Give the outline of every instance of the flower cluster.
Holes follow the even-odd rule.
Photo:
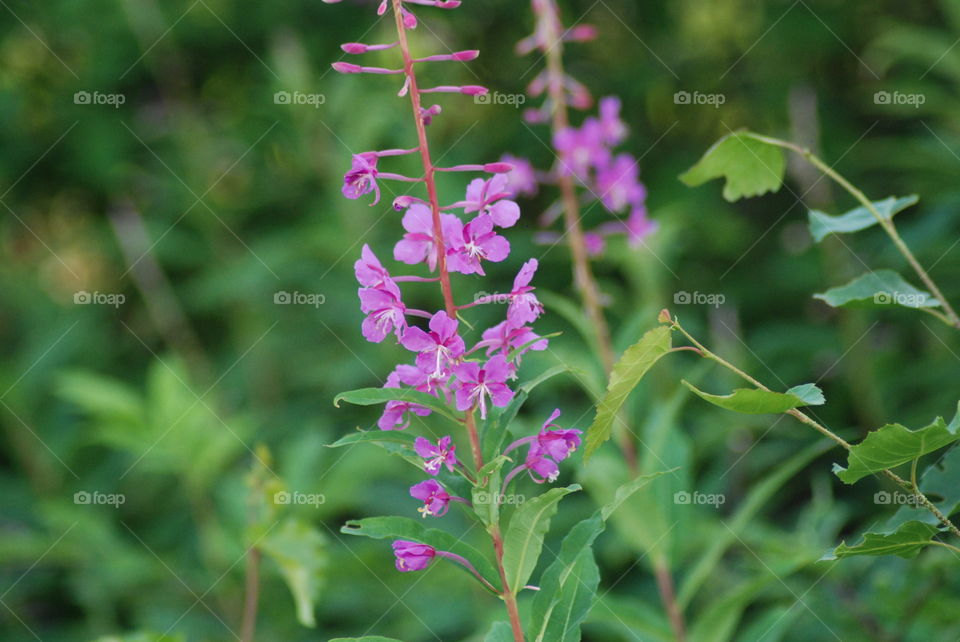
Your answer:
[[[410,96],[420,145],[410,149],[392,149],[355,154],[343,181],[343,195],[354,200],[370,194],[375,205],[391,181],[425,185],[427,199],[405,194],[393,196],[393,208],[401,214],[402,235],[393,246],[393,259],[405,266],[419,266],[425,274],[393,274],[367,244],[355,264],[364,338],[378,344],[390,337],[412,354],[410,363],[400,364],[386,377],[385,390],[407,389],[430,395],[461,417],[470,439],[474,471],[458,458],[452,435],[443,436],[436,442],[417,436],[412,447],[429,478],[410,487],[410,495],[423,504],[418,510],[423,517],[441,517],[448,512],[450,502],[471,503],[450,493],[440,479],[456,472],[476,484],[475,472],[483,465],[474,416],[486,420],[495,409],[506,408],[516,398],[513,385],[522,356],[530,350],[546,350],[549,340],[537,334],[531,325],[545,312],[532,284],[539,265],[532,257],[521,266],[510,291],[459,304],[452,298],[451,273],[472,279],[485,276],[485,265],[505,261],[512,250],[502,231],[515,225],[521,214],[513,195],[531,187],[519,188],[514,182],[520,165],[505,161],[437,168],[430,159],[425,130],[441,112],[440,106],[423,107],[422,96],[435,93],[483,94],[488,90],[475,86],[418,88],[415,67],[426,62],[472,60],[479,54],[475,50],[412,59],[404,33],[418,24],[409,4],[451,9],[460,3],[453,0],[392,0],[400,40],[382,45],[350,43],[341,47],[349,55],[400,48],[404,66],[393,69],[338,62],[332,66],[341,73],[397,74],[405,77],[399,95]],[[562,430],[554,424],[557,410],[537,435],[511,445],[505,453],[529,443],[527,458],[510,476],[526,469],[537,483],[556,480],[558,463],[579,445],[579,430]],[[399,540],[393,544],[399,571],[426,569],[436,555],[464,563],[461,557],[415,542]],[[383,431],[407,429],[414,418],[430,416],[432,409],[399,396],[387,403],[377,425]],[[461,315],[471,307],[494,301],[507,303],[502,322],[476,332],[480,337],[469,338]],[[484,174],[468,182],[462,199],[444,205],[438,199],[435,181],[436,172],[475,172]],[[435,312],[406,306],[404,287],[437,282],[443,294],[443,307]],[[420,154],[425,175],[412,177],[383,170],[386,158]],[[389,3],[385,0],[377,11],[384,14]]]
[[[639,178],[639,162],[631,154],[616,151],[616,147],[626,140],[628,129],[620,117],[621,103],[615,96],[600,99],[597,116],[588,116],[579,127],[571,126],[566,120],[566,105],[581,110],[589,109],[593,103],[589,90],[574,78],[548,66],[529,84],[528,93],[533,96],[546,95],[543,105],[525,111],[526,120],[535,123],[545,123],[553,119],[553,146],[559,160],[550,171],[542,174],[536,172],[528,161],[511,157],[503,157],[516,167],[506,179],[512,196],[536,194],[538,183],[556,183],[561,176],[570,177],[587,192],[586,201],[599,201],[614,218],[584,232],[587,251],[594,256],[603,254],[608,236],[623,234],[632,246],[637,246],[657,228],[648,217],[646,206],[646,190]],[[584,42],[596,38],[596,29],[590,25],[582,25],[569,29],[562,28],[555,0],[531,0],[537,20],[535,32],[518,44],[518,52],[524,54],[536,50],[543,52],[554,51],[564,42]],[[561,236],[548,230],[561,214],[562,204],[558,203],[546,210],[539,223],[546,231],[537,236],[542,242],[555,243]],[[556,119],[557,109],[563,112],[562,118]]]

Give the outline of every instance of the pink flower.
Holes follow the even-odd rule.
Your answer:
[[[513,399],[514,393],[505,383],[513,374],[513,369],[502,355],[496,355],[490,359],[482,369],[477,362],[466,362],[454,367],[454,373],[458,380],[456,392],[456,405],[458,410],[465,411],[478,407],[482,419],[486,419],[488,397],[495,407],[506,407]]]
[[[406,417],[408,412],[421,416],[427,416],[431,414],[431,410],[423,406],[405,401],[394,400],[386,403],[384,411],[378,422],[378,427],[382,430],[403,430],[409,426],[411,420]],[[401,379],[398,369],[388,375],[384,388],[400,388]]]
[[[586,182],[591,168],[605,166],[610,159],[610,152],[603,141],[602,131],[599,121],[593,118],[587,118],[580,129],[569,128],[558,131],[554,136],[554,146],[561,158],[560,167],[562,173],[574,175],[582,181]]]
[[[638,164],[630,154],[619,154],[607,165],[597,170],[596,185],[602,201],[607,208],[613,212],[620,212],[631,206],[635,206],[643,203],[646,197],[646,190],[639,180],[639,169]]]
[[[398,571],[405,572],[417,571],[422,570],[428,567],[436,555],[436,550],[430,546],[411,541],[403,540],[395,540],[392,545],[396,558],[396,567]]]
[[[513,327],[520,327],[536,320],[542,313],[544,308],[533,292],[534,288],[529,285],[538,267],[538,261],[530,258],[522,267],[515,279],[510,296],[511,301],[507,313],[507,319]]]
[[[559,474],[559,469],[556,463],[552,460],[548,458],[543,450],[539,445],[535,443],[530,448],[523,467],[530,471],[530,477],[537,483],[552,482],[556,480]]]
[[[361,327],[363,336],[369,341],[376,343],[382,342],[388,334],[393,333],[400,339],[406,326],[406,321],[405,317],[406,309],[398,295],[386,289],[368,288],[360,288],[359,294],[361,311],[368,315],[364,320]]]
[[[436,269],[438,258],[438,251],[433,232],[433,222],[432,213],[428,205],[416,203],[409,207],[403,217],[402,224],[407,233],[395,246],[394,251],[395,260],[411,265],[426,262],[431,272]],[[449,245],[452,233],[460,231],[461,227],[458,218],[451,214],[441,214],[441,223],[445,245]]]
[[[540,337],[528,326],[516,327],[507,320],[484,331],[481,341],[477,343],[477,348],[486,348],[486,353],[488,357],[499,352],[505,357],[512,351],[528,344],[531,344],[515,356],[518,363],[520,356],[529,350],[542,351],[548,347],[548,340]]]
[[[487,214],[495,225],[504,228],[512,227],[520,217],[520,209],[516,202],[507,199],[512,195],[507,189],[508,174],[497,174],[486,180],[478,178],[471,181],[467,188],[465,201],[456,204],[463,207],[465,213],[478,212],[482,214]]]
[[[628,131],[626,126],[620,118],[621,102],[619,98],[615,97],[606,97],[600,100],[599,107],[599,112],[600,116],[599,125],[601,136],[604,142],[611,146],[615,146],[621,143],[626,139]]]
[[[407,349],[418,353],[416,360],[417,367],[435,377],[441,376],[457,360],[462,356],[465,350],[464,340],[457,333],[459,322],[449,317],[445,311],[438,311],[431,319],[429,323],[430,333],[426,332],[416,327],[409,327],[404,333],[399,343]]]
[[[557,425],[553,423],[561,414],[559,408],[554,411],[543,425],[537,437],[538,449],[558,462],[564,460],[580,446],[581,440],[579,436],[583,431],[575,429],[562,429]]]
[[[510,246],[507,240],[493,232],[493,221],[489,215],[481,214],[464,226],[459,234],[451,233],[451,247],[448,251],[448,267],[450,271],[465,274],[475,274],[485,275],[481,264],[483,260],[498,262],[502,261],[509,255]]]
[[[509,163],[515,168],[506,174],[507,180],[506,186],[504,190],[514,197],[521,196],[526,196],[531,197],[537,194],[539,186],[534,168],[529,160],[508,155],[504,155],[500,160]]]
[[[377,166],[378,156],[372,152],[353,155],[351,169],[345,173],[342,194],[349,199],[357,199],[371,191],[375,193],[374,205],[380,198],[380,191],[376,181],[378,174]]]
[[[417,509],[424,518],[429,515],[439,517],[443,516],[449,509],[449,504],[451,497],[440,483],[433,479],[429,479],[415,485],[410,488],[410,495],[415,498],[423,501],[424,505]]]
[[[361,285],[373,288],[393,290],[396,286],[388,271],[383,266],[379,260],[367,244],[364,244],[361,254],[361,258],[355,262],[354,266],[356,278]]]
[[[450,436],[445,436],[440,439],[436,445],[432,444],[428,439],[418,436],[415,440],[414,447],[417,454],[425,459],[425,471],[434,477],[438,474],[442,466],[446,466],[448,470],[452,472],[458,463],[458,461],[454,453],[455,447]]]

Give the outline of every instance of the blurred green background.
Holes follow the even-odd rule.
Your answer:
[[[376,19],[374,2],[229,3],[223,0],[3,0],[0,5],[0,341],[0,640],[230,640],[240,632],[247,547],[263,548],[258,640],[312,640],[374,632],[406,640],[481,640],[501,607],[441,564],[418,576],[395,573],[386,543],[350,539],[338,532],[345,519],[413,511],[407,490],[416,473],[376,448],[326,449],[339,435],[375,425],[376,409],[332,407],[337,391],[379,385],[405,350],[363,342],[352,265],[364,242],[386,258],[401,228],[387,198],[375,207],[340,197],[339,186],[351,152],[412,145],[411,119],[392,79],[331,74],[341,41],[390,39],[391,23]],[[599,41],[567,47],[568,69],[597,95],[620,95],[659,230],[639,252],[615,244],[597,267],[620,350],[637,339],[664,305],[722,354],[775,388],[818,380],[829,401],[817,416],[849,439],[894,419],[913,427],[954,409],[960,345],[955,336],[910,313],[837,313],[809,296],[873,267],[902,267],[879,230],[814,246],[805,228],[807,206],[839,214],[853,203],[803,167],[791,166],[789,182],[778,194],[730,206],[717,183],[691,191],[675,179],[717,138],[740,126],[808,144],[874,198],[920,193],[920,205],[898,217],[904,237],[951,298],[960,295],[957,244],[960,158],[960,1],[818,0],[636,3],[626,0],[560,0],[567,21],[597,24]],[[628,418],[643,440],[644,467],[682,466],[682,473],[630,504],[599,546],[603,596],[584,630],[588,640],[670,640],[649,560],[666,558],[684,602],[692,640],[956,640],[960,635],[957,560],[933,550],[912,561],[882,558],[818,564],[818,558],[842,538],[853,539],[884,513],[872,500],[877,484],[845,488],[829,471],[841,457],[792,420],[734,415],[689,399],[680,376],[720,393],[736,383],[685,355],[659,366],[634,398]],[[533,23],[526,3],[514,0],[467,1],[455,12],[424,10],[412,46],[420,53],[479,48],[479,61],[426,70],[427,81],[482,84],[504,93],[521,93],[542,63],[512,54]],[[547,130],[524,124],[515,108],[446,96],[429,136],[443,164],[492,161],[507,152],[550,165]],[[558,405],[570,427],[586,428],[592,416],[588,391],[603,384],[570,315],[557,311],[538,322],[540,333],[564,331],[548,351],[523,360],[529,375],[566,361],[585,373],[540,387],[514,431],[531,431]],[[510,235],[515,254],[476,289],[508,285],[523,257],[540,257],[539,289],[573,298],[567,250],[534,245],[535,220],[554,198],[549,189],[522,204],[526,216]],[[591,491],[568,501],[555,521],[549,549],[621,472],[611,451],[582,471],[579,455],[564,473]],[[721,507],[675,505],[677,490],[724,493]],[[321,505],[275,506],[268,498],[281,489],[324,496]],[[723,294],[722,307],[672,304],[677,292]],[[882,91],[923,94],[920,106],[877,103]],[[723,95],[723,105],[677,104],[680,91]],[[276,304],[278,292],[317,294],[318,305]],[[315,629],[301,626],[286,578],[299,588],[302,620],[315,615]],[[315,104],[284,104],[275,93],[320,95]],[[83,503],[83,493],[123,496],[123,504]],[[463,189],[462,179],[445,177],[442,193]]]

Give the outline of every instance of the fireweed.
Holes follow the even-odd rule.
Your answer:
[[[575,279],[596,336],[600,358],[608,374],[613,365],[614,357],[599,290],[593,277],[590,260],[604,254],[608,238],[623,235],[632,247],[638,247],[657,227],[648,217],[646,206],[646,189],[639,179],[639,161],[628,153],[616,151],[616,147],[626,140],[628,129],[620,117],[621,101],[614,96],[599,100],[598,115],[586,117],[579,127],[571,125],[568,112],[570,108],[583,111],[590,109],[594,102],[589,89],[564,71],[563,59],[564,43],[589,42],[597,37],[596,28],[586,23],[564,29],[556,0],[530,0],[535,22],[534,32],[516,45],[520,56],[538,51],[547,64],[527,86],[530,96],[545,96],[542,105],[525,111],[527,122],[549,124],[556,163],[549,171],[536,171],[529,161],[508,156],[503,159],[517,166],[508,176],[509,189],[513,195],[535,195],[541,184],[557,186],[561,197],[544,212],[538,221],[543,230],[537,237],[543,243],[567,242],[571,249]],[[599,203],[610,219],[596,223],[588,230],[583,229],[582,219]],[[562,233],[550,230],[562,216]]]
[[[356,262],[363,336],[376,344],[391,338],[412,353],[412,363],[399,365],[388,375],[384,388],[345,392],[338,399],[361,404],[386,403],[377,427],[388,433],[360,432],[336,443],[376,442],[414,462],[430,477],[411,486],[410,495],[422,505],[415,510],[424,518],[442,518],[456,502],[484,525],[490,537],[495,565],[469,547],[465,553],[459,541],[409,518],[374,518],[348,523],[343,532],[392,539],[397,569],[404,572],[424,570],[441,557],[461,566],[504,601],[515,641],[524,639],[516,597],[532,574],[556,502],[579,487],[555,488],[516,509],[505,536],[501,531],[498,500],[521,472],[538,484],[556,481],[560,464],[580,446],[580,431],[556,425],[561,410],[554,410],[537,434],[521,438],[504,447],[508,425],[534,384],[517,385],[518,367],[524,352],[547,349],[548,338],[537,335],[531,326],[544,311],[532,285],[538,261],[530,257],[519,270],[510,292],[467,303],[456,303],[451,274],[484,276],[486,263],[506,261],[512,248],[502,232],[517,222],[521,212],[506,184],[514,165],[504,162],[437,167],[431,157],[425,128],[442,112],[438,105],[423,106],[428,93],[485,94],[488,89],[477,86],[419,87],[415,69],[428,62],[473,60],[480,52],[473,50],[414,58],[406,34],[418,24],[410,4],[454,10],[460,3],[455,0],[383,0],[377,11],[381,15],[392,9],[398,40],[377,46],[350,42],[341,48],[349,55],[397,48],[404,64],[394,69],[341,62],[332,65],[340,73],[402,76],[401,97],[409,97],[418,138],[417,147],[356,153],[344,178],[343,195],[351,199],[368,198],[376,204],[387,181],[399,181],[425,187],[426,199],[404,194],[394,199],[404,232],[393,247],[393,258],[402,265],[424,266],[431,276],[395,275],[366,244]],[[469,456],[463,457],[450,434],[436,440],[399,433],[427,415],[443,415],[464,428],[469,441]],[[461,312],[491,299],[508,301],[504,320],[469,340]],[[444,307],[434,312],[407,307],[401,284],[439,283]],[[468,182],[463,199],[442,206],[435,181],[436,172],[472,172],[485,174]],[[391,157],[419,154],[424,176],[412,177],[383,170]],[[501,482],[501,467],[509,470]]]

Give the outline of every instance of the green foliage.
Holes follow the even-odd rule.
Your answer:
[[[849,453],[846,468],[835,463],[834,471],[841,480],[848,484],[852,484],[866,476],[910,462],[920,457],[956,442],[960,437],[960,405],[958,405],[958,413],[948,425],[942,417],[937,417],[931,424],[916,430],[912,430],[900,424],[889,424],[869,433],[863,441],[853,446]]]
[[[874,214],[863,205],[838,216],[832,216],[818,210],[809,210],[808,215],[808,222],[811,235],[818,243],[831,234],[844,234],[857,232],[872,227],[879,222]],[[905,197],[890,197],[881,201],[873,201],[873,206],[882,218],[889,220],[897,214],[915,204],[920,200],[916,194]]]
[[[723,137],[712,146],[695,165],[680,176],[681,181],[692,188],[715,178],[726,178],[722,197],[732,202],[744,197],[754,197],[765,193],[778,191],[782,184],[786,165],[783,152],[779,148],[757,139],[748,132],[736,132]]]
[[[721,396],[705,393],[686,381],[681,381],[687,388],[706,401],[725,409],[746,414],[779,414],[798,407],[813,405],[823,405],[825,401],[821,390],[814,384],[802,384],[789,389],[784,393],[755,389],[737,389],[728,395]]]
[[[277,564],[295,600],[298,621],[306,627],[316,627],[314,611],[325,577],[325,572],[328,562],[328,548],[326,538],[314,527],[305,521],[295,518],[288,518],[279,525],[269,530],[257,544],[265,554]]]
[[[596,449],[610,438],[617,415],[629,395],[654,364],[670,350],[672,330],[667,326],[660,326],[645,333],[638,342],[626,350],[614,367],[612,371],[606,393],[598,405],[595,418],[586,434],[586,457],[592,455]]]
[[[549,529],[551,518],[557,513],[557,505],[564,496],[581,489],[579,485],[572,485],[564,488],[553,488],[525,502],[513,513],[503,537],[503,565],[509,590],[519,592],[526,584],[535,569],[542,550],[544,537]]]
[[[915,287],[906,281],[898,273],[884,269],[863,274],[845,285],[832,288],[822,293],[815,294],[814,298],[820,299],[833,307],[855,307],[900,306],[910,308],[931,308],[940,306],[940,302],[930,294]]]
[[[341,401],[357,405],[365,406],[383,404],[393,400],[411,402],[426,407],[439,414],[455,421],[448,406],[435,396],[409,388],[366,388],[339,393],[333,400],[334,406],[338,407]]]
[[[938,531],[936,526],[917,521],[908,521],[898,527],[895,531],[884,533],[869,532],[865,534],[861,542],[853,546],[848,546],[844,541],[833,551],[825,555],[823,559],[830,560],[854,556],[871,556],[894,555],[905,558],[912,558],[917,556],[922,549],[930,545],[931,539]]]
[[[341,529],[342,533],[376,539],[403,539],[428,545],[438,550],[452,552],[468,560],[488,582],[495,586],[499,583],[496,579],[498,574],[490,561],[473,547],[443,530],[425,527],[420,521],[404,517],[373,517],[357,520],[350,520]]]

